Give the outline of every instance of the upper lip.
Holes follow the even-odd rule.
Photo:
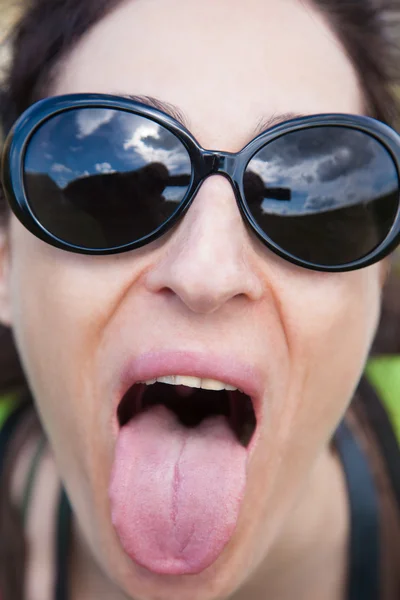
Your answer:
[[[135,384],[168,375],[184,375],[217,380],[235,387],[251,398],[257,421],[260,419],[262,406],[262,380],[261,373],[253,366],[229,356],[214,355],[210,353],[202,353],[178,350],[174,351],[165,351],[151,352],[127,359],[123,365],[119,374],[113,414],[115,419],[119,403],[129,389]]]

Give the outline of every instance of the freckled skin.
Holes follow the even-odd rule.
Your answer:
[[[43,244],[12,218],[8,238],[2,237],[1,319],[12,326],[28,378],[83,536],[96,563],[94,569],[113,599],[210,600],[229,596],[263,598],[277,578],[290,580],[290,570],[274,569],[274,565],[307,565],[308,547],[323,547],[337,524],[334,517],[322,540],[319,515],[326,514],[327,497],[338,493],[329,446],[330,439],[347,406],[362,371],[378,319],[381,288],[381,265],[346,274],[321,274],[298,268],[273,255],[248,230],[241,219],[229,182],[215,175],[204,183],[188,213],[174,230],[153,244],[119,256],[90,257],[71,254]],[[362,112],[362,100],[354,71],[328,26],[310,5],[296,0],[248,0],[129,0],[92,29],[64,63],[52,93],[96,92],[152,95],[177,105],[187,116],[190,130],[204,147],[236,152],[250,140],[260,119],[278,113]],[[249,467],[247,485],[236,532],[216,564],[198,575],[174,579],[147,574],[127,558],[113,529],[107,494],[115,442],[111,427],[113,399],[111,395],[118,366],[130,355],[168,349],[220,354],[244,360],[262,372],[264,419],[259,425],[260,437]]]

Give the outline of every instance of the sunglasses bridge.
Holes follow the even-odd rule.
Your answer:
[[[238,155],[234,153],[206,150],[203,154],[205,169],[204,177],[211,175],[216,174],[224,175],[232,182],[236,168]]]

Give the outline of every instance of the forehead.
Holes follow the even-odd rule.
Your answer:
[[[150,95],[175,105],[184,113],[190,129],[202,145],[236,151],[251,138],[260,122],[284,113],[362,112],[362,101],[356,73],[328,24],[309,3],[298,0],[179,0],[128,0],[89,31],[63,64],[54,93],[95,92]]]

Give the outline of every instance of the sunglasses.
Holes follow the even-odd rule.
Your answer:
[[[225,176],[232,185],[238,208],[246,224],[271,251],[292,263],[315,270],[333,272],[353,270],[373,264],[389,254],[400,241],[399,180],[400,136],[388,126],[372,118],[341,114],[315,115],[293,119],[272,127],[252,140],[238,153],[204,150],[182,124],[161,110],[127,99],[110,95],[78,94],[50,98],[34,104],[19,119],[5,142],[1,173],[6,197],[15,215],[32,234],[58,248],[83,254],[104,255],[129,251],[156,240],[178,223],[190,206],[203,181],[214,173]]]

